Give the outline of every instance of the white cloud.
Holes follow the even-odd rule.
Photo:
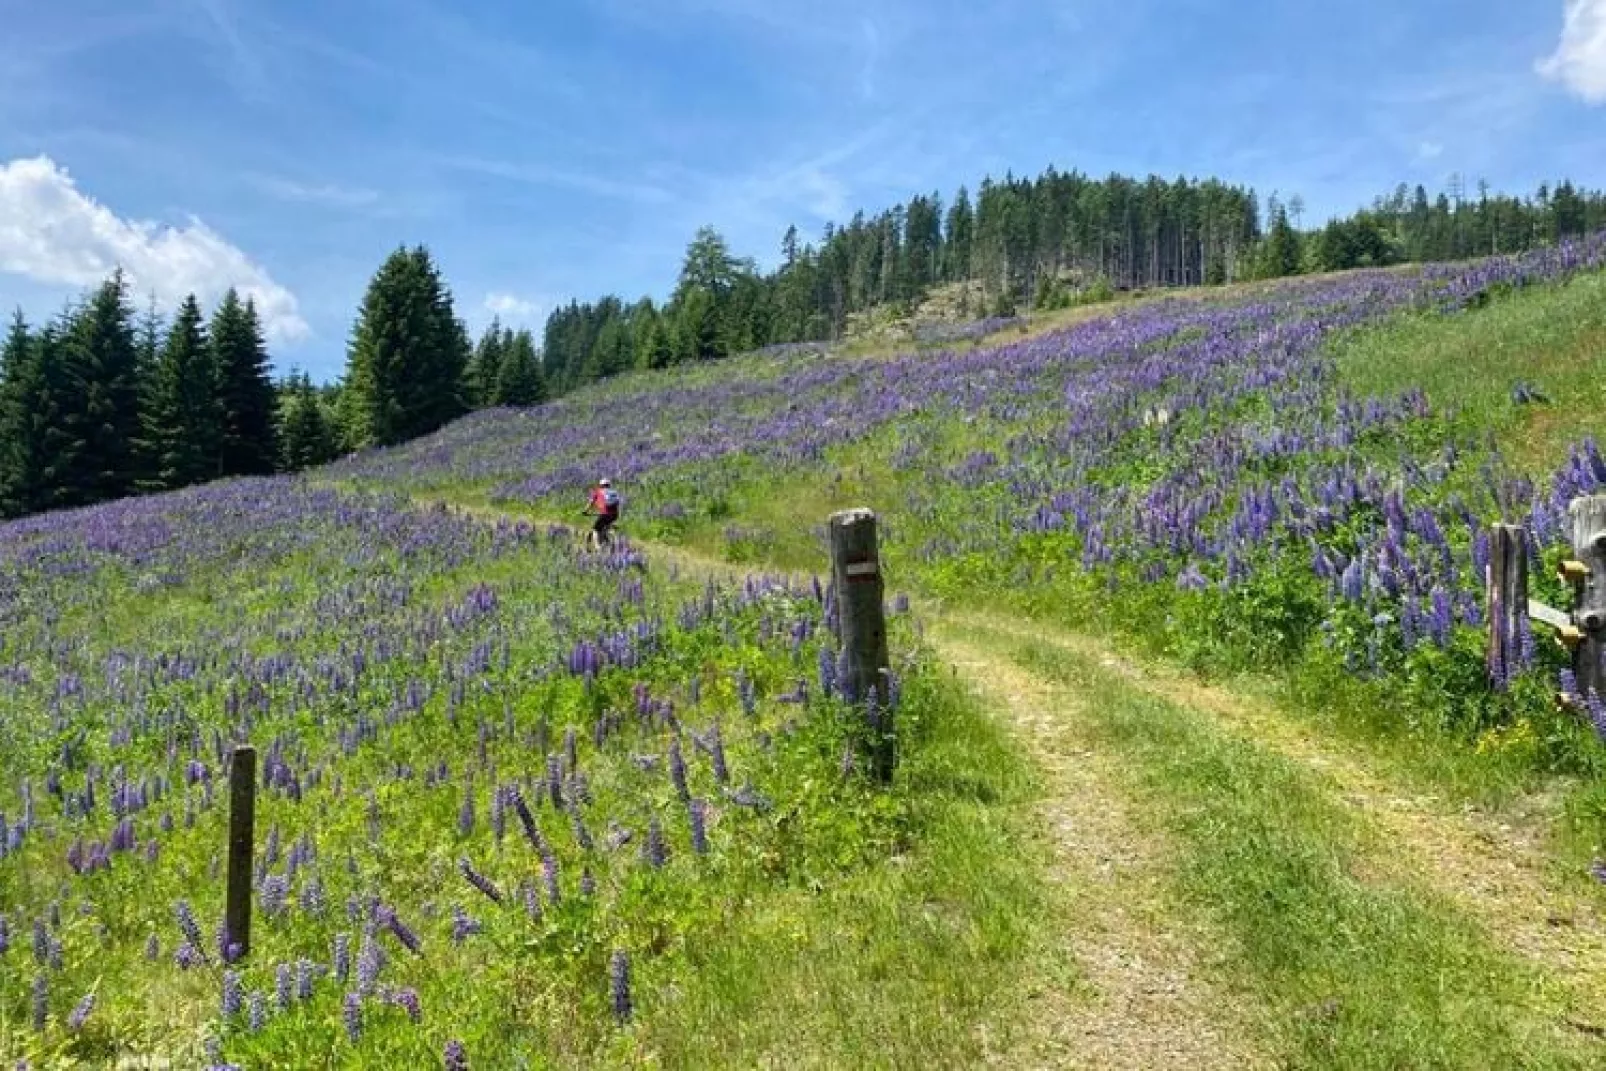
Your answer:
[[[273,341],[297,341],[311,334],[293,294],[272,280],[260,266],[195,217],[182,227],[120,218],[108,208],[79,191],[72,177],[51,159],[43,156],[0,163],[0,272],[20,275],[44,284],[93,287],[121,266],[137,296],[154,295],[159,304],[171,309],[190,292],[210,304],[231,286],[256,303],[266,335]]]
[[[1421,160],[1432,160],[1437,158],[1443,154],[1443,145],[1437,142],[1429,141],[1424,141],[1418,145],[1418,155]]]
[[[484,306],[486,311],[500,317],[517,320],[527,320],[532,318],[542,309],[539,303],[524,299],[508,292],[491,292],[485,297]]]
[[[1564,24],[1560,41],[1555,52],[1538,63],[1537,70],[1543,77],[1559,82],[1588,104],[1606,104],[1606,0],[1566,0]]]

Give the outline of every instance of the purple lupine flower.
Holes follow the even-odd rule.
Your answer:
[[[737,669],[736,674],[738,697],[743,713],[747,716],[753,716],[756,712],[756,687],[751,677],[743,669]]]
[[[47,924],[43,918],[36,918],[33,923],[32,938],[32,949],[34,960],[38,966],[49,966],[51,947],[51,940]]]
[[[175,964],[184,971],[200,967],[208,962],[202,952],[195,946],[185,942],[175,951],[174,958]]]
[[[313,918],[321,918],[327,913],[327,900],[323,884],[318,874],[313,873],[303,886],[299,895],[299,904],[302,911]]]
[[[399,942],[416,955],[423,955],[421,940],[414,931],[401,920],[394,910],[387,907],[382,909],[382,921],[385,928],[395,936]]]
[[[308,960],[302,959],[296,963],[296,995],[299,1000],[304,1001],[311,999],[314,993],[315,977],[315,964]]]
[[[560,873],[556,857],[549,853],[542,857],[542,866],[543,878],[546,888],[548,902],[554,906],[561,903]]]
[[[583,851],[589,852],[594,849],[594,842],[581,817],[578,806],[570,811],[574,835],[577,843]]]
[[[4,955],[9,949],[10,937],[7,918],[3,913],[0,913],[0,955]]]
[[[291,1008],[294,998],[294,981],[292,965],[286,962],[277,965],[275,975],[275,989],[276,1005],[280,1011],[287,1011]]]
[[[1585,707],[1591,722],[1601,740],[1606,740],[1606,701],[1603,701],[1597,689],[1591,688],[1584,698]]]
[[[1590,869],[1590,874],[1598,881],[1603,884],[1606,884],[1606,860],[1595,859]]]
[[[370,930],[364,934],[357,958],[356,969],[356,992],[364,996],[370,995],[375,991],[378,977],[383,965],[381,951]]]
[[[562,772],[560,759],[555,753],[547,756],[546,771],[546,780],[551,801],[554,808],[561,810],[565,807],[562,785]]]
[[[671,740],[669,751],[669,766],[672,783],[678,796],[683,800],[688,800],[690,796],[687,780],[687,771],[680,745],[680,741],[678,737]]]
[[[221,1005],[222,1015],[226,1018],[230,1018],[236,1015],[241,1011],[244,995],[242,977],[238,971],[232,970],[225,970],[223,976]]]
[[[565,730],[565,750],[568,768],[571,772],[578,769],[577,742],[577,734],[575,728],[571,725]]]
[[[81,1030],[95,1006],[96,995],[92,992],[85,995],[70,1013],[67,1025],[69,1030],[76,1032]]]
[[[348,980],[351,966],[350,943],[350,934],[342,932],[335,935],[333,948],[334,972],[337,980],[343,983]]]
[[[35,1031],[41,1033],[45,1030],[48,1012],[49,983],[45,973],[41,972],[36,975],[33,986],[32,997],[33,1027]]]
[[[696,854],[706,854],[709,850],[706,831],[706,803],[701,799],[694,799],[689,802],[688,807],[692,846]]]
[[[500,890],[488,879],[477,872],[466,857],[459,860],[459,868],[465,879],[485,896],[498,904],[503,903],[503,896]]]
[[[483,928],[480,922],[470,916],[459,906],[453,905],[453,917],[452,938],[454,942],[460,944],[472,935],[479,934]]]
[[[649,820],[647,835],[642,852],[644,861],[655,869],[660,869],[666,864],[667,850],[661,826],[656,815],[652,815]]]
[[[391,998],[392,1003],[402,1008],[414,1024],[422,1022],[422,1009],[420,999],[416,990],[411,988],[404,988],[394,993]]]
[[[262,912],[267,918],[277,918],[285,914],[288,908],[289,881],[284,875],[268,874],[262,880],[259,892]]]
[[[145,947],[145,959],[150,962],[157,962],[160,958],[160,943],[157,936],[154,932],[148,935]],[[0,951],[5,950],[1,946]]]
[[[447,1042],[444,1049],[443,1058],[444,1071],[469,1071],[469,1064],[465,1049],[462,1042],[454,1039]]]
[[[590,897],[594,895],[596,891],[596,881],[589,867],[583,868],[579,886],[579,890],[582,897]]]
[[[343,1005],[343,1022],[349,1040],[354,1044],[360,1040],[362,1029],[362,995],[356,991],[348,991],[344,998]]]
[[[836,694],[837,674],[837,663],[833,653],[823,644],[818,650],[818,679],[820,688],[823,695],[828,698]]]
[[[506,812],[506,791],[499,785],[492,794],[491,811],[491,820],[494,836],[500,842],[505,834]]]
[[[511,786],[509,793],[517,815],[529,841],[538,854],[544,855],[549,853],[549,849],[529,808],[518,786]]]
[[[1441,648],[1448,646],[1453,625],[1453,608],[1450,594],[1441,586],[1435,586],[1431,593],[1431,606],[1427,619],[1428,632],[1434,643]]]
[[[850,740],[845,746],[840,765],[841,775],[845,780],[852,777],[856,770],[856,751]]]
[[[613,952],[610,962],[610,994],[613,1013],[620,1022],[628,1022],[632,1016],[632,1007],[630,973],[630,964],[628,953],[622,949],[617,949]]]
[[[248,1028],[251,1033],[258,1033],[265,1027],[267,1014],[267,1003],[265,994],[256,990],[251,990],[247,996],[247,1008]]]
[[[717,782],[722,785],[729,782],[729,771],[727,766],[720,727],[716,720],[711,735],[710,757],[712,761],[713,771]]]
[[[538,892],[534,884],[526,881],[521,888],[522,899],[527,915],[532,922],[539,922],[542,918],[542,911]]]

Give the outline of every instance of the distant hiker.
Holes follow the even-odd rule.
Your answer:
[[[589,502],[582,514],[593,515],[597,518],[587,539],[587,547],[611,546],[611,536],[609,530],[618,521],[620,513],[620,496],[612,487],[610,479],[602,478],[591,492]]]

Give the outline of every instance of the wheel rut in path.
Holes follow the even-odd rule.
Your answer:
[[[1149,825],[1135,820],[1106,759],[1081,734],[1086,714],[1074,692],[1039,680],[977,640],[986,631],[937,620],[928,631],[939,655],[953,666],[988,708],[1003,718],[1040,769],[1044,790],[1034,817],[1051,859],[1046,874],[1055,916],[1044,929],[1057,946],[1029,968],[1023,1031],[1014,1051],[997,1054],[997,1066],[1141,1069],[1162,1067],[1251,1068],[1270,1066],[1247,1040],[1253,1032],[1234,1015],[1234,1004],[1211,983],[1206,950],[1220,947],[1203,926],[1193,926],[1171,890],[1169,865],[1173,847]],[[1061,955],[1081,978],[1080,986],[1060,983],[1055,961]]]
[[[1606,928],[1597,897],[1555,873],[1544,851],[1543,819],[1520,815],[1499,816],[1453,805],[1437,797],[1409,792],[1367,764],[1356,750],[1324,738],[1320,730],[1262,700],[1203,683],[1185,672],[1128,660],[1097,639],[1038,625],[1027,626],[986,614],[964,613],[952,617],[957,626],[1009,636],[1018,642],[1044,643],[1093,661],[1132,686],[1210,719],[1226,730],[1315,771],[1345,804],[1367,816],[1391,850],[1368,858],[1387,880],[1414,884],[1434,892],[1475,920],[1494,942],[1566,986],[1571,998],[1573,1026],[1588,1031],[1606,1028]]]

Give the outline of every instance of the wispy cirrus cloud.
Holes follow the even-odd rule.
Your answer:
[[[492,159],[466,156],[450,156],[436,161],[444,168],[487,176],[532,186],[565,188],[596,196],[651,205],[664,205],[676,200],[675,194],[660,185],[612,178],[606,175],[551,166],[543,163]]]
[[[298,342],[311,334],[294,295],[239,249],[195,217],[182,226],[125,219],[81,191],[69,173],[50,158],[41,156],[0,163],[0,271],[46,284],[85,287],[100,283],[116,268],[122,268],[136,292],[152,294],[163,307],[173,308],[187,293],[212,302],[231,286],[255,302],[270,340]]]
[[[304,183],[279,176],[254,174],[249,177],[251,182],[264,192],[280,200],[329,206],[341,208],[363,208],[375,205],[381,199],[378,191],[361,187],[349,187],[331,183]]]
[[[1543,77],[1559,83],[1580,99],[1589,104],[1606,104],[1606,0],[1567,0],[1561,37],[1553,53],[1537,62],[1537,70]]]

